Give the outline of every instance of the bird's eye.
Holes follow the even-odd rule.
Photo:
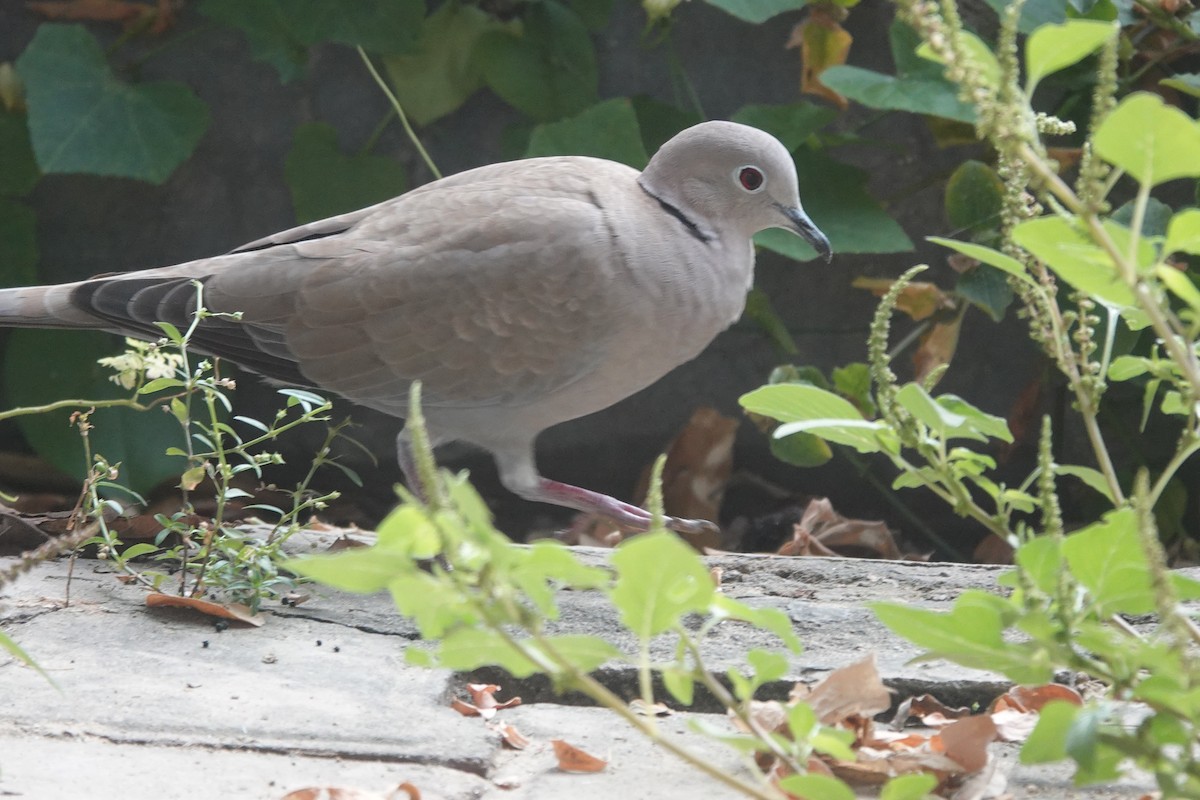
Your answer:
[[[763,187],[765,180],[763,173],[757,168],[752,166],[745,166],[738,169],[736,175],[738,181],[743,188],[750,192],[757,192]]]

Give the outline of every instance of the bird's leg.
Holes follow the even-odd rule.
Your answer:
[[[648,530],[652,523],[652,515],[644,509],[618,500],[608,495],[542,477],[537,471],[531,446],[503,451],[494,451],[501,481],[509,490],[525,499],[570,508],[607,518],[620,525],[641,532]],[[665,527],[680,533],[693,534],[716,530],[715,524],[705,520],[693,520],[664,517]]]

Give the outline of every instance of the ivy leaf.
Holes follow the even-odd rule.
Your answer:
[[[160,184],[190,155],[208,125],[208,108],[184,85],[172,82],[132,85],[119,81],[109,68],[100,45],[83,26],[47,24],[41,26],[16,64],[25,85],[29,114],[29,132],[40,169],[47,173],[86,173],[136,178]]]
[[[355,0],[349,3],[338,0],[204,0],[200,7],[201,13],[218,22],[241,30],[247,38],[256,58],[274,66],[284,81],[290,81],[299,76],[307,59],[307,47],[326,41],[361,47],[371,51],[386,54],[406,53],[412,50],[425,13],[423,0]]]
[[[943,77],[943,66],[917,56],[916,50],[920,43],[919,37],[910,27],[897,20],[890,28],[889,36],[897,75],[891,76],[857,67],[844,65],[831,67],[822,73],[821,80],[825,86],[859,103],[874,108],[932,115],[971,123],[975,119],[973,107],[959,100],[957,87]]]
[[[610,159],[640,169],[650,160],[643,145],[636,114],[630,101],[624,97],[601,102],[572,117],[556,122],[538,125],[532,130],[525,157],[560,155],[581,155]]]
[[[1104,120],[1094,136],[1094,146],[1098,155],[1124,170],[1141,183],[1152,186],[1176,178],[1200,176],[1200,129],[1194,120],[1177,108],[1165,105],[1157,95],[1139,92],[1125,97]]]
[[[221,24],[240,30],[246,38],[254,58],[275,68],[283,83],[291,82],[302,74],[307,61],[307,43],[301,41],[290,26],[288,15],[283,13],[272,0],[204,0],[198,10],[207,17]]]
[[[31,191],[39,178],[40,174],[31,145],[25,115],[0,108],[0,195],[22,196]]]
[[[23,286],[37,283],[36,269],[38,254],[35,212],[23,203],[0,196],[0,286]]]
[[[399,101],[410,119],[418,125],[425,125],[456,110],[484,83],[480,64],[474,57],[474,47],[484,32],[504,27],[477,7],[448,2],[424,20],[414,54],[386,57],[383,62]]]
[[[837,114],[835,109],[810,103],[798,103],[787,105],[748,105],[736,112],[731,118],[734,121],[764,130],[779,139],[789,151],[795,151],[811,136],[835,118]]]
[[[765,22],[778,14],[802,8],[808,4],[808,0],[706,0],[708,4],[718,8],[735,17],[749,23],[758,24]]]
[[[333,127],[325,123],[308,123],[297,128],[291,149],[285,163],[285,178],[290,192],[298,224],[351,211],[389,199],[406,191],[407,182],[403,166],[392,159],[369,154],[345,155],[338,149],[336,133]]]
[[[801,148],[795,155],[800,188],[805,197],[807,211],[829,238],[835,253],[887,253],[913,250],[913,244],[901,227],[870,197],[866,189],[867,175],[865,171],[836,161],[817,151]],[[754,241],[761,246],[797,260],[806,261],[816,258],[816,252],[795,234],[782,229],[772,229],[756,235]]]
[[[489,87],[506,102],[535,120],[551,121],[575,114],[595,103],[597,98],[598,74],[594,50],[586,27],[579,16],[553,0],[545,0],[527,7],[520,33],[490,31],[481,36],[476,46],[475,57]]]
[[[40,405],[68,398],[91,399],[117,398],[130,395],[107,379],[113,372],[95,363],[98,358],[115,354],[114,338],[93,332],[49,330],[15,330],[9,335],[2,364],[6,399],[12,407]],[[122,462],[118,483],[145,493],[165,479],[179,474],[187,466],[184,458],[165,455],[166,448],[182,441],[183,433],[173,416],[155,411],[139,412],[125,408],[102,408],[92,413],[89,436],[92,452],[102,454],[112,463]],[[55,412],[17,417],[17,425],[36,453],[66,473],[82,477],[87,467],[79,431],[67,422],[72,410],[66,409]],[[46,353],[55,353],[49,360]]]

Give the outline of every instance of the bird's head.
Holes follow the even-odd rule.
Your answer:
[[[800,235],[827,260],[832,256],[829,240],[805,213],[800,201],[795,165],[787,149],[774,137],[753,127],[726,121],[709,121],[685,129],[663,145],[650,161],[638,180],[646,191],[704,227],[714,229],[731,228],[748,236],[769,228],[784,228]]]

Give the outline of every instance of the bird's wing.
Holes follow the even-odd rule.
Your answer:
[[[312,384],[381,410],[402,413],[410,383],[421,379],[425,404],[456,407],[519,405],[573,383],[603,360],[621,313],[621,280],[627,266],[592,185],[595,176],[574,168],[570,159],[516,163],[431,191],[416,191],[375,208],[345,232],[227,255],[205,281],[205,302],[212,309],[244,311],[244,322],[203,326],[197,344],[265,373],[288,381],[293,370]],[[601,180],[625,179],[632,188],[632,171],[600,175]]]

